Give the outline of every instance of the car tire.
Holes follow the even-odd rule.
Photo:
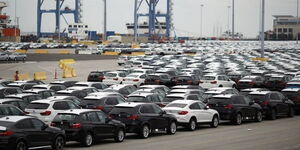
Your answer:
[[[294,117],[295,113],[295,111],[293,107],[290,107],[289,110],[288,117]]]
[[[219,124],[219,119],[217,115],[214,115],[214,116],[211,123],[210,122],[210,127],[215,128],[217,128]]]
[[[269,114],[269,119],[272,120],[276,120],[277,116],[277,113],[275,109],[274,108],[270,111],[272,112]]]
[[[255,121],[257,122],[261,122],[262,120],[262,112],[261,111],[257,111],[256,115],[255,119],[256,117]]]
[[[53,144],[52,145],[52,149],[55,150],[63,150],[65,143],[64,137],[60,136],[57,136],[55,139]]]
[[[141,138],[145,139],[149,137],[150,133],[150,129],[148,125],[143,125],[143,126],[140,133]]]
[[[195,118],[191,118],[188,125],[188,129],[191,131],[194,131],[196,129],[197,123],[197,122]]]
[[[93,143],[93,136],[89,131],[84,137],[82,141],[82,144],[86,147],[90,147]]]
[[[236,85],[235,84],[231,87],[237,89]]]
[[[18,141],[16,145],[15,150],[27,150],[28,148],[26,143],[22,140]]]
[[[125,133],[124,129],[119,129],[116,134],[114,139],[115,139],[116,142],[122,142],[123,141],[125,137]]]
[[[241,113],[237,113],[233,120],[232,119],[233,124],[237,125],[241,125],[242,123],[242,117]]]
[[[175,134],[177,130],[177,126],[175,121],[172,121],[169,125],[168,129],[167,130],[167,134],[171,134],[169,135],[174,134]]]
[[[223,85],[219,85],[219,87],[223,87]]]

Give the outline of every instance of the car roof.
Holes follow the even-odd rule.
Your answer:
[[[127,85],[131,85],[129,84],[116,84],[114,85],[113,85],[106,89],[120,90],[119,89],[129,86]]]
[[[23,91],[26,92],[38,92],[45,91],[49,91],[51,90],[43,89],[31,89]]]
[[[33,95],[37,95],[36,94],[28,93],[19,93],[17,94],[12,94],[5,96],[8,97],[14,97],[21,98],[25,96]]]
[[[5,99],[0,99],[0,104],[1,104],[5,102],[14,101],[18,101],[22,102],[23,101],[19,99],[7,98],[3,98]]]
[[[156,95],[153,93],[137,93],[133,94],[130,94],[128,97],[128,98],[132,96],[137,97],[135,96],[144,97],[151,95]]]
[[[184,97],[188,94],[169,94],[165,97]]]
[[[17,122],[24,119],[31,118],[35,118],[31,116],[5,116],[7,117],[2,117],[1,116],[0,121],[11,122]]]
[[[234,94],[226,94],[222,95],[216,95],[212,97],[215,98],[228,98],[228,99],[232,97],[233,96],[237,96]]]
[[[47,104],[59,101],[71,101],[69,100],[57,99],[51,100],[47,99],[43,99],[41,100],[37,100],[30,102],[33,103],[47,103]]]
[[[190,100],[176,100],[174,101],[173,101],[169,104],[174,103],[188,104],[189,105],[195,102],[199,102],[200,101]]]
[[[58,113],[61,114],[73,114],[80,115],[82,113],[94,111],[99,111],[101,110],[91,109],[69,109],[71,110],[67,110],[63,112]]]
[[[50,96],[52,97],[48,97],[47,99],[52,100],[60,99],[60,100],[71,97],[75,97],[73,96]]]
[[[300,88],[285,88],[287,89],[283,89],[282,92],[296,92],[300,91]]]
[[[78,84],[90,85],[95,84],[104,84],[101,82],[79,82],[75,83],[75,86]]]
[[[141,103],[131,102],[127,102],[125,103],[121,103],[116,105],[116,107],[132,107],[132,108],[137,106],[145,104],[146,103]]]
[[[91,89],[95,87],[86,87],[78,86],[75,86],[67,88],[67,90],[78,90]]]
[[[234,89],[230,87],[217,87],[215,88],[209,88],[208,91],[224,91],[230,89]]]
[[[254,92],[250,92],[249,95],[265,95],[271,92],[272,91],[252,91]]]

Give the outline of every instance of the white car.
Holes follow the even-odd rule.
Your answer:
[[[177,100],[170,103],[162,109],[165,111],[169,114],[170,114],[174,115],[177,119],[178,124],[186,127],[190,130],[192,131],[196,129],[198,123],[199,124],[210,124],[210,126],[215,128],[218,127],[219,123],[219,115],[217,111],[212,109],[210,109],[203,103],[199,101],[189,100]]]
[[[107,72],[104,76],[104,78],[102,82],[107,85],[121,84],[123,80],[123,78],[125,78],[127,74],[125,72],[121,72],[115,71],[113,72]]]
[[[145,77],[146,79],[147,75],[143,73],[134,73],[130,74],[124,78],[123,79],[122,85],[123,84],[130,84],[135,86],[136,87],[140,87],[138,86],[144,85]]]
[[[74,84],[74,86],[83,87],[95,87],[97,89],[102,90],[108,88],[108,86],[101,82],[78,82]]]
[[[57,114],[66,110],[73,109],[80,109],[80,107],[73,102],[69,100],[52,100],[45,99],[41,100],[37,100],[32,102],[27,106],[26,105],[25,111],[28,115],[37,117],[39,119],[50,125],[51,123],[51,122]]]
[[[208,74],[209,75],[204,75],[201,79],[199,85],[200,86],[205,89],[220,87],[236,87],[236,83],[230,79],[226,75],[222,75]]]

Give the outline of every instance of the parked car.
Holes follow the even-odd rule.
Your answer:
[[[77,105],[79,106],[82,100],[74,96],[53,96],[46,98],[49,100],[69,100],[73,102]]]
[[[34,89],[40,89],[53,90],[55,92],[62,90],[64,90],[67,88],[63,85],[59,85],[47,84],[38,84],[40,85],[35,85],[31,88]]]
[[[293,101],[295,105],[295,111],[298,113],[300,113],[300,88],[288,88],[284,89],[281,91],[283,95],[287,97],[289,99]]]
[[[285,116],[293,117],[295,112],[294,108],[295,106],[295,104],[281,93],[280,92],[272,91],[255,91],[257,92],[253,92],[249,93],[249,97],[254,101],[259,104],[260,104],[263,109],[263,115],[267,117],[269,119],[274,120],[278,117],[277,116],[287,115]]]
[[[126,132],[129,133],[137,133],[142,138],[148,138],[149,135],[156,130],[160,130],[167,131],[168,134],[175,134],[177,130],[177,121],[175,117],[173,115],[167,114],[160,107],[155,104],[146,103],[123,103],[115,106],[110,113],[110,116],[114,119],[118,120],[122,122],[126,125]]]
[[[101,82],[78,82],[74,84],[74,86],[81,87],[93,87],[99,90],[103,90],[107,88],[108,88],[108,86]]]
[[[39,148],[43,147],[48,146],[52,147],[52,149],[57,150],[63,150],[65,143],[65,132],[61,129],[50,127],[37,118],[29,116],[10,116],[8,117],[4,117],[0,118],[1,133],[0,140],[1,141],[0,148],[2,149],[19,150],[23,150]]]
[[[62,90],[57,92],[55,95],[56,96],[74,96],[82,100],[82,99],[88,95],[89,94],[85,91],[81,90],[77,90],[65,89],[67,90]]]
[[[14,87],[0,87],[0,98],[5,98],[5,96],[13,94],[19,94],[23,92],[20,88]]]
[[[237,89],[255,88],[262,88],[264,87],[263,83],[264,85],[264,79],[260,76],[246,76],[242,78],[242,80],[241,78],[237,84]]]
[[[236,95],[228,94],[226,95],[218,95],[211,97],[213,98],[208,101],[208,106],[212,109],[213,109],[217,110],[220,115],[220,119],[223,120],[229,120],[233,123],[237,125],[241,125],[243,121],[250,120],[254,120],[258,122],[262,122],[263,114],[262,116],[263,111],[260,105],[251,101],[248,97],[240,95]]]
[[[0,119],[1,117],[10,116],[24,116],[25,114],[24,112],[17,107],[13,105],[9,104],[0,104]]]
[[[130,84],[136,86],[134,87],[138,87],[145,84],[144,83],[144,82],[147,76],[146,74],[142,73],[133,73],[128,75],[124,78],[123,79],[122,85],[123,84]]]
[[[287,83],[289,80],[290,79],[286,76],[282,75],[275,75],[277,76],[272,76],[265,81],[264,86],[269,89],[272,90],[276,90],[280,91],[285,88]]]
[[[175,78],[176,84],[177,85],[199,85],[200,81],[200,80],[199,76],[195,75],[179,75]]]
[[[106,114],[99,110],[81,109],[72,109],[57,114],[53,120],[51,126],[57,127],[62,129],[66,131],[66,141],[76,141],[81,142],[84,146],[88,147],[92,145],[96,141],[100,139],[114,138],[116,142],[122,142],[125,137],[125,125],[118,121],[110,119]]]
[[[22,92],[24,93],[28,93],[35,94],[39,95],[42,99],[45,99],[54,95],[56,93],[52,90],[42,89],[29,89],[31,90],[26,90]]]
[[[117,92],[121,94],[125,97],[126,97],[138,89],[134,86],[132,85],[124,85],[126,84],[119,85],[115,84],[117,85],[113,85],[103,91],[106,92]]]
[[[18,82],[15,82],[8,84],[8,87],[17,87],[23,90],[27,90],[31,89],[35,84],[36,86],[36,83],[28,83]]]
[[[21,110],[24,111],[25,108],[28,104],[22,100],[18,99],[4,98],[5,99],[0,99],[0,104],[10,104],[15,106]]]
[[[34,116],[38,118],[49,125],[50,125],[51,122],[57,114],[63,111],[71,109],[79,109],[80,107],[73,102],[69,100],[38,100],[31,102],[27,107],[26,105],[25,112],[29,115]]]
[[[219,124],[219,115],[217,111],[209,108],[203,103],[198,101],[190,100],[177,100],[170,103],[162,109],[165,111],[169,114],[170,114],[174,115],[177,119],[178,125],[184,126],[185,127],[192,131],[194,131],[199,124],[208,124],[212,127],[216,128]]]
[[[230,79],[226,76],[224,75],[208,74],[206,75],[204,75],[201,79],[199,85],[200,86],[205,89],[213,88],[218,87],[234,87],[232,88],[236,87],[236,83]]]
[[[96,95],[91,95],[93,96],[88,96],[84,98],[80,105],[81,106],[88,109],[97,109],[101,110],[105,113],[109,113],[114,106],[118,104],[126,102],[126,100],[121,96],[119,96],[115,95],[116,96],[108,95],[102,95],[104,96]]]
[[[126,101],[128,102],[132,102],[147,103],[154,103],[161,107],[162,107],[166,106],[162,104],[163,100],[164,97],[158,94],[152,93],[139,93],[135,94],[130,94],[127,99]]]
[[[108,72],[109,71],[91,71],[88,76],[87,81],[90,82],[102,82],[104,78],[104,74]]]
[[[27,105],[33,101],[38,100],[42,99],[41,98],[40,96],[36,94],[26,93],[21,93],[19,94],[14,94],[5,96],[5,98],[15,99],[19,99],[25,102]]]
[[[79,81],[64,81],[58,80],[56,81],[50,82],[50,84],[57,85],[64,85],[66,88],[74,86],[74,84],[78,82]]]
[[[164,85],[168,87],[174,86],[176,84],[173,78],[167,74],[165,73],[155,73],[157,74],[152,74],[148,75],[146,79],[145,80],[145,85]]]
[[[144,86],[140,86],[139,89],[159,89],[165,92],[165,94],[169,93],[170,90],[167,86],[163,85],[142,85]]]

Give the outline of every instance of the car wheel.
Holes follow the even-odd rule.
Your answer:
[[[233,120],[233,123],[237,125],[240,125],[242,122],[242,115],[239,113],[238,113]]]
[[[214,128],[217,128],[219,124],[219,118],[215,115],[213,118],[211,123],[210,126]]]
[[[118,142],[122,142],[124,140],[125,134],[124,130],[123,129],[119,129],[115,137],[115,141]]]
[[[82,142],[83,145],[87,147],[90,147],[92,145],[93,141],[93,137],[91,133],[89,131],[85,136]]]
[[[145,139],[149,137],[150,131],[150,129],[148,125],[144,125],[142,128],[140,135],[141,137]]]
[[[52,146],[52,149],[55,150],[63,150],[65,142],[64,138],[62,136],[58,136],[58,138],[57,136]]]
[[[236,89],[236,85],[235,84],[231,87],[234,88]]]
[[[194,131],[196,129],[197,123],[197,122],[195,118],[191,118],[188,125],[188,129],[191,131]]]
[[[269,117],[270,120],[275,120],[277,116],[277,113],[275,109],[272,109],[270,114]]]
[[[167,130],[167,133],[170,134],[175,134],[177,130],[177,126],[175,122],[173,121],[172,121],[169,126]]]
[[[256,122],[261,122],[262,120],[262,112],[260,111],[259,110],[256,114]]]
[[[219,85],[219,87],[223,87],[223,85]]]
[[[288,116],[290,117],[294,117],[295,113],[295,111],[293,107],[291,107],[289,108],[289,112]]]
[[[25,142],[21,140],[22,141],[17,142],[16,146],[16,150],[27,150],[27,146]]]

